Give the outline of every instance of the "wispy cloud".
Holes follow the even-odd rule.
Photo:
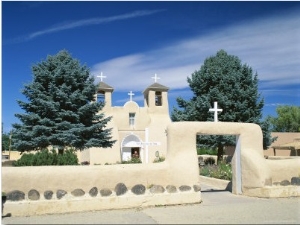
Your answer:
[[[195,70],[199,70],[201,65],[207,57],[215,55],[218,50],[223,49],[229,54],[235,55],[239,57],[243,63],[247,63],[254,71],[258,73],[259,78],[263,83],[263,88],[267,87],[271,88],[279,85],[300,84],[300,12],[299,11],[292,11],[288,14],[275,16],[248,21],[211,32],[207,34],[183,40],[179,42],[170,44],[162,48],[146,52],[124,56],[107,61],[98,63],[92,67],[92,74],[96,75],[103,71],[107,77],[105,81],[109,84],[113,84],[115,89],[121,90],[138,90],[149,85],[149,81],[156,72],[161,79],[159,82],[173,89],[189,87],[186,80]]]
[[[39,1],[22,1],[24,2],[20,2],[22,6],[21,9],[21,10],[25,11],[24,10],[32,9],[30,8],[36,8],[41,6],[45,4],[45,2]]]
[[[290,97],[294,96],[296,98],[300,98],[300,89],[299,92],[295,92],[295,90],[293,89],[286,88],[288,89],[265,89],[261,90],[264,96],[285,96]]]
[[[270,104],[265,104],[265,106],[272,107],[276,107],[284,105],[285,105],[287,104],[279,103],[268,103]]]
[[[81,27],[92,25],[97,25],[99,24],[108,23],[121,20],[125,20],[144,16],[148,16],[157,13],[164,11],[165,10],[162,9],[158,10],[141,10],[119,15],[108,17],[98,18],[94,18],[82,20],[67,22],[62,23],[49,28],[48,28],[34,32],[28,35],[18,37],[10,41],[10,43],[14,43],[25,42],[38,37],[44,35],[57,32],[76,28]]]

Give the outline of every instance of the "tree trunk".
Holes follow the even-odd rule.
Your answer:
[[[62,154],[61,155],[64,153],[64,149],[58,149],[58,154]]]
[[[220,142],[218,145],[218,149],[217,160],[218,162],[222,160],[223,159],[224,147]]]

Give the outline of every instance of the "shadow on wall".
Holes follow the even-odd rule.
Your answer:
[[[14,162],[16,162],[16,160],[4,160],[6,161],[2,161],[2,167],[12,167]]]

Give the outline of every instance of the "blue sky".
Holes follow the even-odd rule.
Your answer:
[[[25,84],[32,81],[31,66],[46,59],[47,55],[53,55],[64,49],[70,52],[72,56],[91,69],[91,74],[96,77],[96,82],[101,81],[97,77],[102,72],[106,77],[103,81],[113,87],[113,105],[122,106],[128,99],[130,90],[134,93],[133,100],[143,107],[142,91],[154,82],[152,78],[156,73],[160,78],[159,83],[170,88],[169,95],[170,113],[173,106],[177,107],[176,98],[180,96],[188,100],[192,95],[187,82],[187,77],[200,68],[206,58],[215,55],[218,50],[223,49],[229,54],[237,56],[258,73],[260,93],[265,100],[263,115],[276,116],[276,107],[280,105],[300,105],[300,2],[244,1],[239,2],[233,1],[188,1],[106,1],[52,1],[46,2],[30,1],[2,1],[2,97],[2,115],[3,131],[7,133],[12,129],[11,123],[20,123],[14,114],[23,112],[17,103],[17,99],[27,101],[21,91]]]

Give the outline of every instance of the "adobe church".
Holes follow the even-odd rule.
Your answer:
[[[129,91],[130,99],[122,106],[112,106],[112,96],[114,88],[102,81],[105,76],[100,75],[101,80],[98,85],[98,89],[95,98],[98,101],[104,101],[105,105],[102,110],[106,117],[112,117],[106,128],[112,128],[112,140],[117,140],[111,148],[99,148],[95,147],[82,151],[79,158],[81,162],[85,161],[89,161],[91,165],[102,164],[114,164],[130,160],[133,156],[141,158],[142,163],[152,163],[158,156],[162,157],[166,157],[167,141],[166,127],[172,122],[169,115],[168,94],[169,88],[158,83],[156,79],[159,79],[155,73],[154,79],[154,83],[146,88],[143,92],[144,100],[144,107],[140,107],[136,102],[132,100],[133,93]]]

